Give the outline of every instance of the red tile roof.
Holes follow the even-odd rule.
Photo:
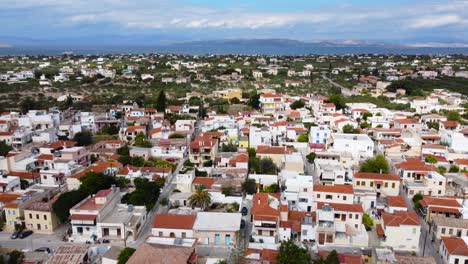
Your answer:
[[[315,185],[313,186],[313,190],[316,192],[320,192],[339,193],[354,194],[353,186],[351,185],[346,185],[336,184],[334,185]]]
[[[79,220],[90,221],[94,221],[96,219],[97,215],[91,214],[73,214],[69,216],[70,221],[71,220]]]
[[[468,246],[462,238],[442,237],[442,240],[445,247],[450,255],[467,256],[468,256]]]
[[[259,154],[289,154],[290,152],[286,146],[257,146],[256,153]]]
[[[387,196],[387,205],[393,207],[402,207],[406,208],[407,206],[407,205],[404,199],[400,196]]]
[[[427,165],[424,163],[418,158],[407,158],[405,161],[395,165],[396,168],[398,169],[414,171],[434,171],[438,170],[433,166],[429,165]]]
[[[217,178],[209,177],[195,177],[192,183],[192,185],[202,185],[207,189],[211,189],[212,185],[215,183],[216,179]]]
[[[156,214],[153,220],[152,227],[155,228],[175,229],[179,229],[192,230],[196,217],[195,215],[187,215],[167,214]]]
[[[393,213],[395,214],[391,214],[384,212],[382,212],[382,217],[384,226],[391,226],[410,225],[415,225],[419,226],[420,225],[418,217],[416,213],[414,212],[397,211]]]
[[[257,193],[253,196],[253,206],[251,212],[251,213],[254,217],[257,216],[270,216],[279,217],[280,212],[278,208],[274,208],[269,205],[270,196],[275,198],[278,199],[278,203],[279,201],[279,194]]]
[[[388,174],[372,173],[358,172],[360,173],[355,173],[354,176],[355,178],[366,179],[385,180],[396,181],[400,181],[400,178],[395,174]]]

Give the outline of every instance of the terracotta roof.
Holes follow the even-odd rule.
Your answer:
[[[40,177],[40,175],[39,173],[23,172],[10,171],[8,174],[8,176],[14,176],[18,177],[22,179],[29,179],[31,180]]]
[[[129,126],[126,131],[129,132],[129,131],[132,132],[139,130],[146,130],[146,127],[144,126]]]
[[[155,228],[175,229],[179,229],[192,230],[195,222],[196,216],[194,215],[188,215],[166,214],[156,214],[153,220],[152,227]]]
[[[325,103],[319,106],[322,108],[334,108],[337,106],[333,103]]]
[[[20,197],[22,196],[18,194],[8,193],[0,193],[0,202],[3,203],[9,203],[15,200]]]
[[[398,119],[394,120],[394,122],[402,124],[419,124],[419,121],[415,119],[409,118],[404,118],[402,119]]]
[[[425,144],[427,145],[422,145],[421,148],[432,149],[446,149],[447,147],[443,145],[431,144]]]
[[[461,213],[461,209],[453,208],[444,207],[438,206],[430,206],[429,209],[431,211],[439,212],[444,213],[449,213],[454,214],[456,215]]]
[[[468,246],[462,238],[442,237],[442,239],[443,243],[449,254],[454,255],[464,256],[468,256]]]
[[[387,196],[387,205],[393,207],[402,207],[406,208],[407,206],[407,205],[404,199],[400,196]]]
[[[134,253],[127,262],[127,264],[174,264],[187,263],[195,253],[193,252],[193,248],[190,247],[172,246],[155,245],[147,243],[143,243],[138,247]]]
[[[385,236],[385,232],[381,224],[377,224],[376,227],[376,231],[379,237],[381,237]]]
[[[468,165],[468,158],[466,159],[455,159],[454,162],[460,165],[466,165],[464,166]]]
[[[313,186],[313,190],[316,192],[320,192],[339,193],[354,194],[353,186],[351,185],[346,185],[336,184],[334,185],[315,185]]]
[[[261,97],[270,98],[280,98],[283,96],[280,94],[265,93],[261,95]]]
[[[335,210],[337,211],[354,212],[361,213],[365,212],[363,210],[362,204],[350,204],[336,203],[332,203],[318,202],[317,205],[317,209],[322,209],[324,205],[328,205],[329,206]]]
[[[93,221],[96,219],[97,215],[91,214],[73,214],[69,216],[69,218],[70,220]]]
[[[424,163],[418,158],[407,158],[405,161],[395,165],[396,168],[398,169],[416,171],[434,171],[438,170],[433,166],[429,165],[427,165]]]
[[[256,153],[259,154],[289,154],[290,152],[286,146],[257,146]]]
[[[53,160],[54,158],[55,157],[51,154],[41,154],[35,158],[38,158],[36,159],[41,161],[48,160]]]
[[[439,122],[441,123],[445,126],[443,127],[450,128],[455,128],[460,124],[456,121],[441,121],[443,122]]]
[[[216,179],[217,178],[209,177],[195,177],[192,183],[192,185],[202,185],[207,189],[211,189],[212,185],[215,183]]]
[[[432,197],[428,196],[423,196],[423,198],[424,199],[420,200],[420,204],[424,207],[428,207],[426,206],[432,207],[437,206],[446,207],[450,207],[461,208],[461,206],[457,201],[455,198]]]
[[[279,208],[274,208],[269,205],[269,200],[273,197],[279,200],[279,194],[257,193],[253,196],[253,203],[252,201],[253,206],[251,212],[252,216],[258,216],[262,215],[267,216],[271,216],[278,217],[280,214]]]
[[[248,154],[246,153],[239,153],[235,155],[229,160],[229,164],[232,165],[234,165],[238,163],[247,163],[249,159]]]
[[[386,226],[391,226],[410,225],[415,225],[419,226],[420,225],[418,217],[416,213],[414,212],[396,211],[392,214],[387,213],[382,211],[382,215],[383,223]]]
[[[368,179],[383,180],[400,181],[400,178],[395,174],[389,174],[371,173],[360,172],[354,174],[353,177],[363,179]]]
[[[56,149],[67,147],[72,147],[76,145],[77,143],[76,141],[64,140],[58,140],[60,141],[53,142],[44,146],[46,148],[51,148],[55,150]]]

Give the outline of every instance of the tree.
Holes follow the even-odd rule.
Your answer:
[[[52,207],[53,211],[58,218],[61,222],[65,222],[68,219],[69,215],[69,210],[75,205],[81,201],[85,198],[86,198],[87,194],[79,190],[74,190],[72,191],[66,192],[61,194],[58,198],[53,204]]]
[[[36,109],[37,108],[37,104],[36,104],[35,100],[28,96],[29,97],[27,97],[21,101],[20,106],[20,110],[22,113],[26,113],[30,110]]]
[[[275,174],[277,173],[277,169],[276,165],[271,158],[265,157],[259,160],[259,169],[258,173],[261,174]]]
[[[150,148],[152,147],[152,143],[147,140],[146,139],[144,134],[142,133],[144,132],[138,132],[138,133],[135,138],[135,142],[134,145],[138,147],[146,148]]]
[[[29,186],[29,182],[27,180],[21,179],[20,180],[20,188],[24,190],[28,188]]]
[[[302,143],[307,142],[308,142],[309,139],[307,135],[306,134],[302,134],[298,136],[297,141],[299,142],[304,142]]]
[[[444,175],[447,171],[447,169],[445,167],[441,166],[440,165],[437,169],[437,172],[442,175]]]
[[[233,104],[240,104],[240,102],[239,98],[235,97],[231,99],[230,98],[230,103]]]
[[[179,133],[173,133],[169,135],[168,138],[170,139],[185,138],[185,136]]]
[[[360,172],[380,173],[385,173],[385,174],[389,173],[389,166],[387,160],[381,155],[379,155],[374,158],[370,158],[365,161],[364,162],[361,166],[360,168]]]
[[[459,171],[459,167],[458,167],[455,165],[451,165],[449,169],[449,172],[452,173],[458,173]]]
[[[195,207],[199,207],[203,209],[207,207],[211,204],[211,197],[210,195],[203,185],[196,185],[195,189],[196,189],[195,193],[190,196],[188,200],[190,206]]]
[[[363,115],[363,120],[367,121],[368,117],[372,117],[373,116],[372,113],[368,112],[365,112]]]
[[[0,141],[0,156],[6,156],[13,148],[5,143],[4,141]]]
[[[266,193],[278,193],[280,191],[279,186],[278,184],[274,183],[268,186],[264,187],[262,191]]]
[[[114,177],[106,175],[102,173],[98,173],[96,172],[90,171],[80,178],[80,185],[79,190],[80,190],[88,195],[91,195],[96,193],[100,190],[107,189],[111,187],[112,185],[116,185],[117,183],[116,179]]]
[[[117,264],[125,264],[134,253],[136,250],[137,249],[126,247],[119,253],[118,257],[118,261]]]
[[[432,164],[434,164],[438,162],[436,158],[434,156],[430,155],[429,155],[425,157],[425,162]]]
[[[8,253],[8,264],[19,264],[23,263],[24,255],[24,253],[18,250],[14,250]]]
[[[440,124],[437,122],[427,122],[426,124],[429,129],[434,129],[438,131],[440,127]]]
[[[87,146],[91,144],[92,144],[92,136],[91,132],[87,131],[83,131],[85,132],[80,132],[76,133],[74,137],[73,136],[73,141],[76,141],[78,146]]]
[[[282,242],[281,243],[278,254],[276,259],[278,264],[311,264],[312,260],[310,255],[307,249],[302,248],[298,246],[291,240],[287,240]]]
[[[156,108],[158,112],[160,112],[164,113],[166,108],[166,102],[167,100],[166,95],[164,90],[161,90],[159,94],[158,95],[156,102]]]
[[[421,206],[420,204],[420,200],[424,199],[423,198],[423,196],[419,193],[418,193],[414,195],[412,199],[415,209],[419,210]]]
[[[306,156],[307,159],[309,163],[314,163],[315,157],[316,159],[316,153],[314,152],[312,152],[307,155]]]
[[[355,128],[354,126],[350,124],[346,124],[342,129],[343,133],[348,134],[358,134],[360,132],[359,129]]]
[[[338,110],[342,109],[346,107],[344,99],[339,95],[337,94],[332,94],[334,95],[330,95],[328,101],[334,104],[335,104],[337,110]]]
[[[253,91],[250,95],[249,99],[247,104],[254,109],[259,109],[260,105],[260,95],[258,95],[256,91]]]
[[[255,194],[257,192],[257,188],[255,179],[246,179],[242,184],[242,191],[250,195]]]
[[[337,252],[335,251],[337,250],[332,250],[328,255],[326,259],[325,258],[325,263],[328,264],[340,264],[340,263]]]
[[[119,130],[119,128],[113,125],[109,126],[107,126],[101,129],[100,132],[101,134],[114,135],[118,134]]]
[[[305,106],[305,102],[302,100],[296,100],[298,101],[294,101],[290,106],[291,109],[296,109],[303,108]]]
[[[373,225],[374,225],[373,221],[369,215],[365,213],[364,212],[362,222],[364,225],[367,231],[370,231]]]
[[[130,148],[126,145],[122,146],[122,147],[117,149],[117,154],[123,156],[129,155],[129,152]]]
[[[138,206],[138,205],[142,205],[146,206],[147,210],[151,210],[156,202],[159,196],[161,187],[165,184],[162,182],[149,181],[148,179],[144,178],[138,178],[134,180],[135,190],[124,198],[122,198],[122,202],[126,202],[130,204]]]
[[[447,120],[450,121],[459,121],[460,119],[460,115],[458,111],[454,110],[450,111],[448,111],[446,115],[447,116]]]
[[[230,143],[228,144],[223,144],[221,147],[221,151],[224,152],[237,152],[238,148],[234,144]]]

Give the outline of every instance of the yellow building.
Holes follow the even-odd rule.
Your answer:
[[[240,89],[225,89],[227,90],[216,91],[215,90],[213,94],[214,96],[215,97],[230,100],[234,98],[242,99],[242,90]]]
[[[24,216],[25,224],[26,228],[33,231],[37,233],[52,234],[58,225],[58,219],[53,212],[52,207],[52,202],[41,202],[35,201],[25,206],[24,211]]]
[[[241,136],[239,139],[238,143],[238,147],[241,148],[248,148],[249,146],[249,138],[245,136]]]
[[[14,232],[15,230],[15,225],[21,225],[23,224],[24,216],[23,211],[20,207],[20,204],[16,203],[9,203],[4,206],[5,221],[5,225],[4,227],[5,231],[10,232]]]

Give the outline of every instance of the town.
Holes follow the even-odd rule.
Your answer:
[[[0,263],[99,263],[106,264],[175,263],[205,264],[238,263],[264,264],[314,263],[347,264],[370,263],[468,264],[468,57],[460,55],[315,55],[291,56],[142,54],[138,55],[76,55],[69,53],[60,56],[0,56]]]

